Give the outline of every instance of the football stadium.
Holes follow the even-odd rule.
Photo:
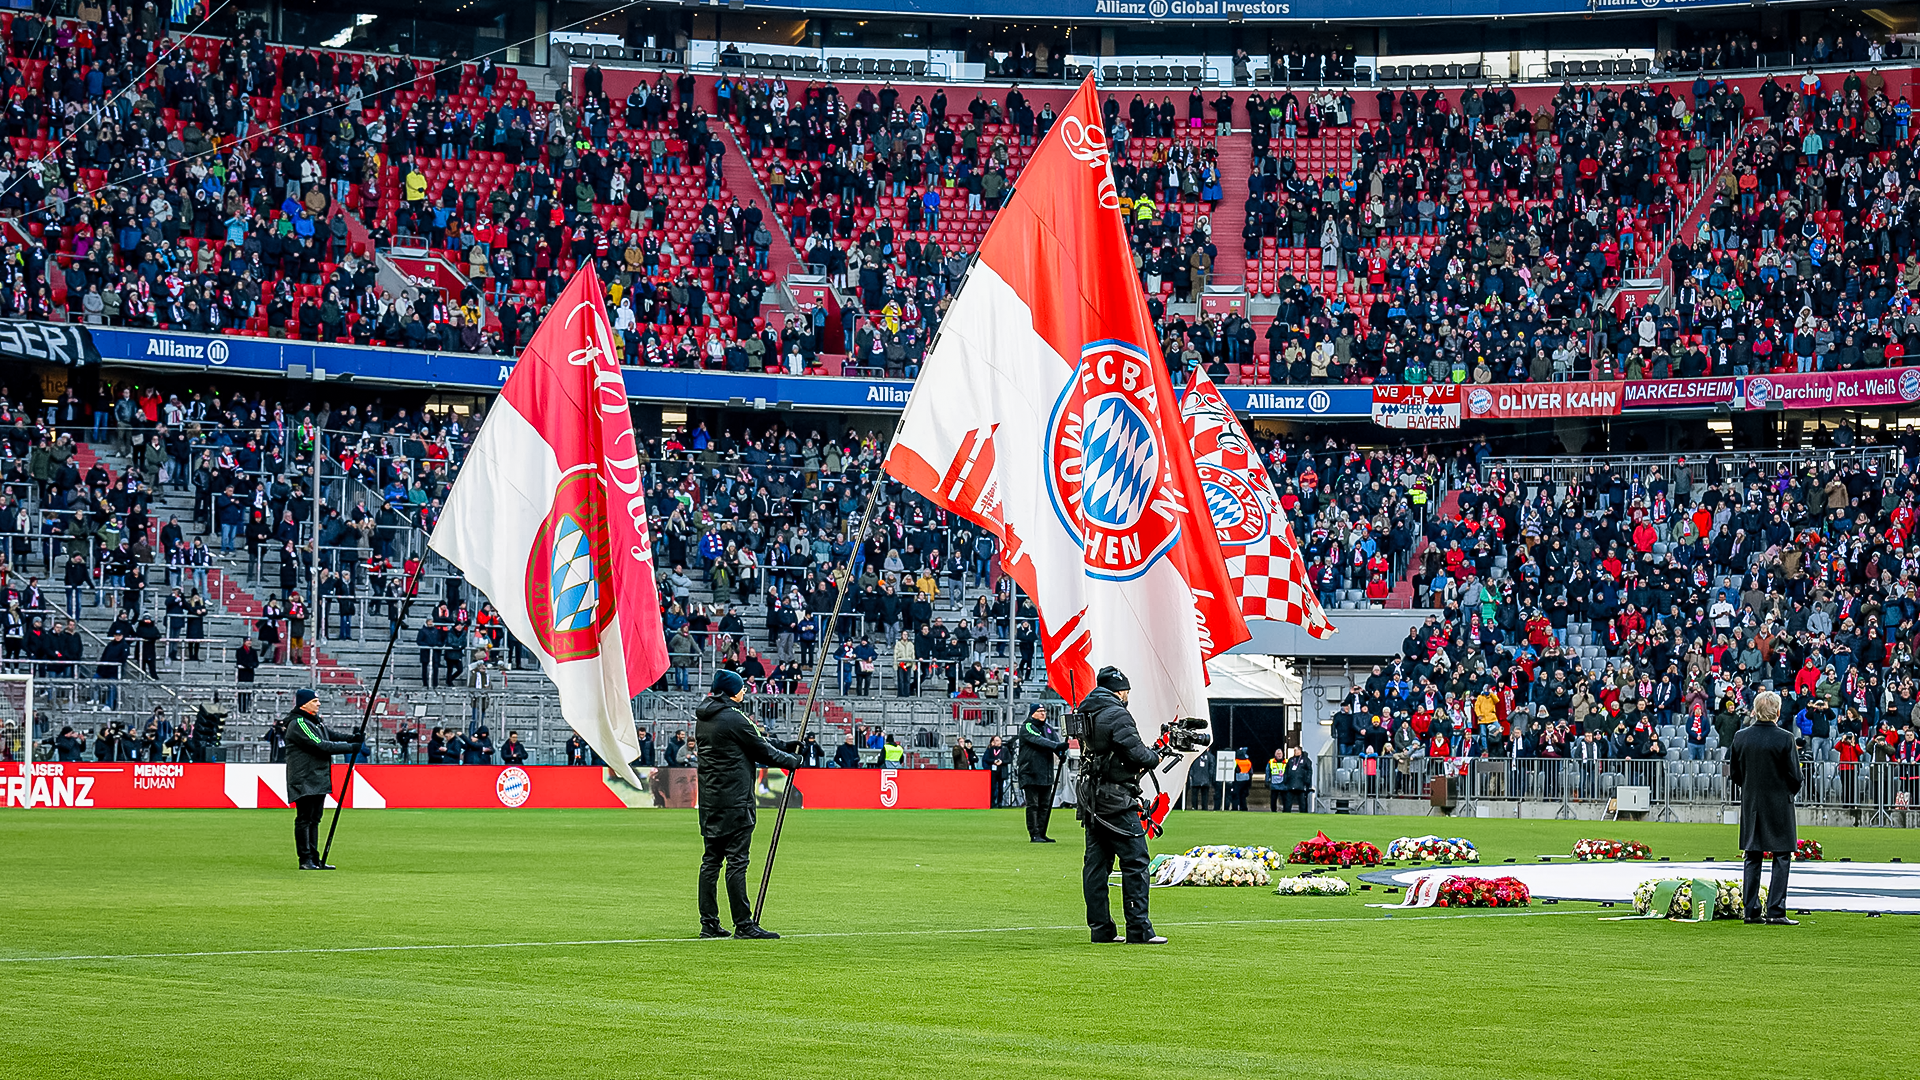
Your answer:
[[[660,1076],[1427,1077],[1464,1068],[1526,1078],[1691,1075],[1905,1079],[1920,945],[1920,379],[1920,5],[1628,0],[971,0],[590,1],[0,0],[0,898],[6,1076],[569,1076],[606,1068]]]

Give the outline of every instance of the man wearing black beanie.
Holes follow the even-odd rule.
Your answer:
[[[311,689],[296,690],[294,706],[285,719],[286,737],[286,796],[296,813],[294,832],[300,870],[333,870],[333,866],[321,862],[318,832],[326,798],[331,790],[332,755],[353,753],[363,745],[363,739],[352,734],[327,728],[319,721],[319,701]]]
[[[1153,930],[1149,913],[1149,851],[1141,814],[1140,776],[1157,765],[1159,756],[1143,742],[1127,705],[1131,682],[1116,668],[1109,666],[1098,671],[1095,688],[1078,705],[1083,718],[1083,764],[1077,795],[1077,814],[1085,829],[1083,890],[1092,942],[1164,945],[1167,939]],[[1121,939],[1111,914],[1108,880],[1116,861],[1119,865],[1126,935]]]
[[[698,880],[698,900],[702,938],[776,939],[779,935],[757,926],[747,899],[746,875],[755,820],[755,772],[759,766],[790,769],[800,766],[800,759],[769,744],[739,706],[745,701],[745,683],[738,673],[723,668],[715,673],[709,695],[695,711],[700,825],[705,847]],[[731,936],[719,921],[716,887],[723,860],[726,865],[726,886],[734,930]]]

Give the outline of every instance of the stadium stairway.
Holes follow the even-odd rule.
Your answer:
[[[1246,221],[1245,202],[1252,165],[1250,133],[1237,129],[1235,134],[1216,139],[1217,155],[1223,198],[1210,214],[1211,238],[1217,250],[1212,277],[1216,284],[1242,286],[1245,282],[1246,262],[1242,234]]]
[[[1693,237],[1703,225],[1713,203],[1713,195],[1732,166],[1741,160],[1741,152],[1748,141],[1756,132],[1765,130],[1765,120],[1751,120],[1742,125],[1729,151],[1703,185],[1700,196],[1693,207],[1672,233],[1674,238]],[[1657,276],[1664,281],[1671,281],[1671,242],[1659,262]]]
[[[1415,596],[1414,578],[1419,568],[1423,554],[1430,541],[1423,533],[1419,538],[1409,559],[1405,573],[1397,580],[1385,601],[1384,606],[1391,609],[1412,609]],[[1460,512],[1460,490],[1454,489],[1445,493],[1438,503],[1435,512],[1438,517],[1445,520],[1458,519]]]
[[[225,557],[218,551],[218,533],[200,534],[193,521],[192,493],[155,484],[149,512],[156,525],[177,518],[189,539],[206,538],[217,562],[207,572],[208,615],[205,626],[205,638],[217,643],[202,661],[165,662],[161,668],[164,682],[199,683],[232,684],[235,675],[232,654],[242,636],[252,637],[265,601],[241,583],[245,575],[245,553]],[[312,664],[320,685],[348,688],[360,685],[360,656],[338,657],[331,646],[317,651]],[[267,664],[258,669],[256,679],[262,685],[306,686],[314,680],[306,664]],[[99,446],[83,441],[76,443],[75,460],[83,475],[97,462],[107,469],[111,480],[119,478],[112,453],[102,453]],[[163,562],[151,576],[144,607],[164,627],[164,605],[169,591]],[[97,607],[82,607],[79,622],[104,637],[113,617],[114,606],[110,604]],[[51,595],[63,596],[55,575],[49,575]],[[268,559],[260,580],[277,571],[277,563]],[[373,647],[375,666],[384,641]],[[98,643],[89,643],[89,656],[98,654]]]
[[[804,266],[791,241],[780,214],[776,213],[741,145],[730,127],[719,119],[708,119],[708,130],[720,134],[726,149],[721,170],[727,191],[758,207],[773,239],[768,255],[768,268],[778,283]]]

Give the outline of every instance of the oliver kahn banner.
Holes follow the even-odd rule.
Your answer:
[[[604,768],[550,766],[373,765],[357,766],[347,807],[363,809],[484,809],[689,808],[697,806],[697,772],[690,768],[641,770],[642,787],[629,785]],[[0,764],[0,808],[57,808],[286,809],[284,764],[219,764],[38,762]],[[988,807],[991,772],[982,770],[797,769],[792,806],[834,809],[975,809]],[[786,778],[776,769],[762,775],[761,802],[775,806]],[[334,769],[335,790],[345,780],[345,765]]]
[[[1511,419],[1618,415],[1620,411],[1624,382],[1566,382],[1539,384],[1474,385],[1465,389],[1462,414],[1471,419]]]

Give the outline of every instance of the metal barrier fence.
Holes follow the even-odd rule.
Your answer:
[[[1530,803],[1559,804],[1558,818],[1575,818],[1574,804],[1609,801],[1626,787],[1646,788],[1653,820],[1675,820],[1675,805],[1738,806],[1740,794],[1724,760],[1492,758],[1462,759],[1411,758],[1404,764],[1394,757],[1325,757],[1316,770],[1316,789],[1324,807],[1342,804],[1356,813],[1386,813],[1386,799],[1430,799],[1435,780],[1448,783],[1445,800],[1459,812],[1471,813],[1476,803]],[[1920,762],[1845,762],[1803,759],[1800,805],[1862,812],[1871,824],[1889,824],[1891,812],[1920,805]]]
[[[69,726],[85,741],[84,758],[94,761],[97,738],[117,725],[132,735],[131,748],[151,720],[177,731],[191,725],[195,706],[215,703],[229,710],[220,744],[222,761],[269,761],[268,729],[291,709],[296,685],[200,680],[180,694],[167,685],[131,679],[98,679],[83,674],[35,678],[34,757],[43,761],[54,756],[53,740]],[[517,731],[532,764],[565,764],[571,731],[551,691],[496,685],[382,691],[369,728],[369,755],[375,762],[421,760],[431,728],[446,727],[467,735],[486,727],[496,749]],[[905,751],[907,767],[947,767],[954,743],[965,737],[983,754],[992,736],[1010,737],[1018,728],[1029,702],[982,699],[821,698],[809,727],[830,757],[846,735],[861,731],[893,736]],[[691,739],[699,693],[644,692],[633,700],[635,728],[654,733],[657,754],[662,756],[676,731]],[[805,695],[766,694],[749,697],[749,710],[777,741],[797,739]],[[323,721],[335,729],[356,727],[368,700],[365,687],[319,686]],[[189,760],[180,741],[168,746],[164,728],[155,760]],[[401,730],[417,733],[410,745],[395,739]],[[8,747],[18,756],[22,751],[16,734]],[[524,672],[526,683],[543,678],[536,672]]]
[[[1752,464],[1770,476],[1783,465],[1797,472],[1812,464],[1824,470],[1842,465],[1864,468],[1869,462],[1879,462],[1882,477],[1896,472],[1902,456],[1897,446],[1861,446],[1821,450],[1692,452],[1661,454],[1530,456],[1493,456],[1480,461],[1479,476],[1485,483],[1501,472],[1517,483],[1536,486],[1549,483],[1557,487],[1586,482],[1590,468],[1601,468],[1625,479],[1658,467],[1670,480],[1681,456],[1695,486],[1706,484],[1710,463],[1717,463],[1725,473],[1739,474]]]

